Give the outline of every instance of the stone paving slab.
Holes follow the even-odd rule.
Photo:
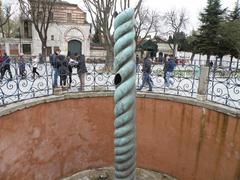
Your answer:
[[[114,180],[114,168],[110,167],[112,168],[101,168],[97,169],[89,170],[82,171],[73,175],[69,177],[64,178],[61,180]],[[177,180],[177,179],[166,174],[152,171],[138,168],[136,173],[137,175],[137,179],[135,180]]]

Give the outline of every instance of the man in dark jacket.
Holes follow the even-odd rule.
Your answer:
[[[173,76],[173,72],[176,65],[175,60],[172,55],[171,57],[170,55],[170,57],[166,65],[166,78],[165,85],[166,87],[170,87],[171,84],[172,86],[174,82],[172,78]]]
[[[77,71],[79,77],[80,83],[80,91],[83,91],[84,90],[85,82],[85,75],[86,77],[87,70],[85,62],[85,57],[86,56],[82,55],[76,60],[78,60]]]
[[[53,88],[57,88],[58,87],[58,83],[59,69],[60,66],[59,61],[59,57],[58,59],[59,54],[59,50],[56,50],[52,56],[51,54],[50,61],[50,62],[53,68]]]
[[[151,71],[151,67],[152,63],[150,59],[151,58],[145,58],[143,63],[143,67],[142,72],[143,70],[143,81],[141,86],[136,90],[141,90],[144,86],[146,82],[149,86],[149,90],[147,91],[152,91],[151,76],[150,78]]]
[[[1,82],[4,76],[6,71],[8,71],[10,77],[10,81],[12,79],[12,75],[10,67],[10,62],[11,60],[9,56],[8,56],[5,52],[3,57],[2,58],[2,62],[3,60],[2,64],[1,79],[0,77]]]

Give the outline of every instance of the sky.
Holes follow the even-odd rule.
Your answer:
[[[187,14],[189,19],[189,23],[187,29],[189,31],[190,31],[197,28],[200,24],[199,19],[199,13],[203,11],[204,7],[206,7],[207,3],[207,0],[143,0],[144,4],[142,4],[146,7],[150,7],[148,8],[161,12],[159,13],[163,13],[169,10],[173,9],[180,10],[184,9],[185,10]],[[232,10],[237,0],[221,0],[222,6],[223,8],[227,8],[230,10]],[[85,11],[84,6],[82,2],[82,0],[65,0],[71,3],[77,3]],[[130,0],[133,4],[137,2],[137,0]]]
[[[198,29],[196,28],[200,25],[199,18],[199,13],[203,11],[204,7],[206,7],[207,3],[207,0],[143,0],[143,4],[145,7],[149,7],[150,9],[155,10],[161,13],[162,14],[167,11],[173,9],[178,10],[182,10],[183,8],[186,12],[189,19],[189,22],[186,30],[189,32],[194,29]],[[222,8],[227,8],[230,10],[232,10],[237,0],[221,0],[222,6]],[[86,11],[86,9],[83,4],[82,0],[64,0],[71,3],[78,4],[80,8]],[[2,0],[3,2],[4,3],[9,2],[14,4],[17,3],[17,0]],[[139,0],[131,0],[132,5],[137,4],[135,3]],[[89,16],[88,17],[88,21],[91,22],[91,20]]]

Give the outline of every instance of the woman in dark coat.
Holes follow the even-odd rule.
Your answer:
[[[66,86],[66,82],[68,74],[69,74],[68,69],[68,62],[65,58],[65,57],[61,55],[60,57],[59,55],[60,63],[59,71],[60,77],[60,86]]]

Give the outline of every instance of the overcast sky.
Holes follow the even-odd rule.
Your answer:
[[[200,23],[198,19],[199,19],[199,13],[202,12],[204,7],[206,7],[207,1],[208,0],[143,0],[144,4],[143,5],[159,12],[162,13],[166,12],[168,10],[174,9],[178,10],[185,9],[189,18],[189,23],[187,29],[188,32],[198,27]],[[222,6],[222,8],[227,8],[230,10],[232,10],[237,0],[221,0]],[[84,10],[86,11],[86,10],[82,2],[82,0],[64,0],[66,1],[77,4]],[[8,2],[15,3],[18,1],[16,0],[3,0],[4,3]],[[132,5],[133,4],[135,3],[139,0],[131,0]],[[90,23],[90,19],[88,16],[88,20]]]
[[[199,14],[207,4],[207,0],[143,0],[144,2],[144,6],[146,6],[150,8],[158,11],[161,13],[163,13],[171,9],[185,9],[189,18],[188,31],[192,30],[194,28],[196,29],[199,25],[200,24],[198,18],[199,20]],[[237,0],[221,0],[222,6],[223,8],[227,8],[230,10],[232,10]],[[84,11],[84,7],[82,3],[81,4],[82,0],[65,0],[72,3],[77,3]],[[132,3],[136,2],[136,0],[131,0]]]

